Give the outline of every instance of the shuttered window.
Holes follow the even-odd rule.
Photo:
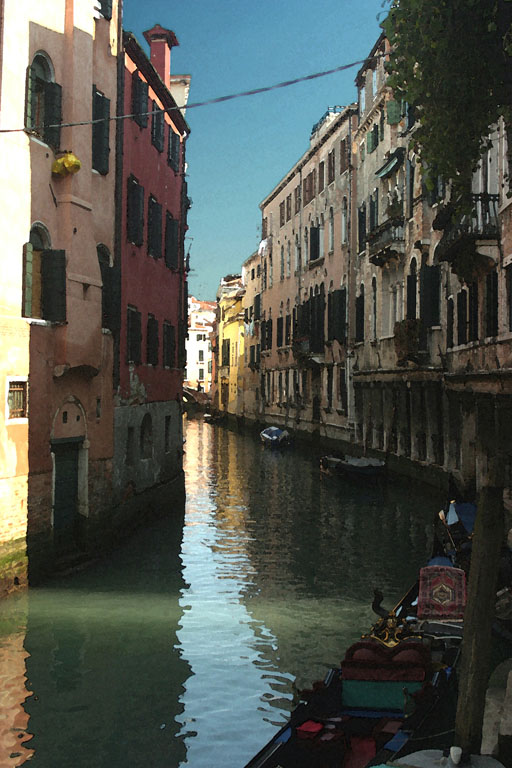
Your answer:
[[[467,344],[467,292],[463,290],[457,294],[457,345]]]
[[[453,347],[454,343],[454,302],[453,298],[449,298],[447,305],[447,347],[449,348]]]
[[[426,326],[430,327],[439,325],[440,321],[440,268],[438,265],[428,266],[426,265],[421,267],[420,274],[420,315]]]
[[[478,288],[478,284],[474,282],[469,285],[469,341],[477,341],[479,337],[479,320],[478,313],[479,309]]]
[[[163,366],[167,368],[175,368],[176,348],[176,328],[171,324],[167,322],[163,322]]]
[[[355,322],[355,341],[358,342],[364,341],[364,286],[361,286],[360,295],[356,297],[355,306],[355,315],[356,313]]]
[[[174,132],[171,126],[169,126],[168,160],[169,165],[177,172],[179,170],[180,148],[180,136]]]
[[[278,319],[277,317],[277,324],[276,343],[278,348],[281,348],[283,345],[283,321],[284,321],[283,317],[279,317]]]
[[[163,152],[164,146],[164,130],[165,126],[163,110],[159,108],[156,102],[152,101],[151,104],[152,119],[151,130],[151,136],[152,144],[156,147],[159,152]]]
[[[109,170],[109,154],[110,150],[109,146],[110,108],[110,100],[101,93],[93,85],[93,94],[92,117],[93,121],[92,130],[92,167],[102,175],[106,175]]]
[[[395,125],[399,123],[401,118],[401,105],[399,101],[391,100],[386,103],[387,120],[388,124]]]
[[[25,124],[27,129],[34,132],[55,149],[60,148],[60,140],[62,117],[62,87],[57,83],[53,82],[49,62],[44,54],[36,54],[32,63],[28,68],[27,75],[26,109]]]
[[[150,195],[148,201],[148,254],[155,258],[161,258],[162,254],[162,206],[154,197]]]
[[[290,345],[291,341],[291,316],[292,315],[288,314],[285,319],[285,345]]]
[[[320,232],[319,227],[310,226],[310,261],[314,261],[320,257]]]
[[[486,336],[496,336],[498,332],[498,280],[497,271],[495,270],[486,276]]]
[[[145,128],[148,124],[148,84],[142,80],[138,71],[135,71],[132,76],[132,111],[133,119],[139,126]]]
[[[173,218],[171,214],[167,211],[166,216],[165,245],[165,262],[166,266],[172,269],[178,269],[179,263],[178,255],[179,253],[179,241],[178,237],[179,231],[179,222]]]
[[[100,11],[103,17],[109,21],[112,17],[112,0],[99,0],[100,6]]]
[[[141,364],[141,342],[142,338],[141,321],[141,315],[135,307],[129,307],[127,309],[127,335],[126,339],[127,347],[127,363]]]
[[[154,366],[158,365],[159,336],[158,331],[158,321],[152,314],[148,314],[146,333],[146,362]]]
[[[406,286],[407,284],[406,311],[406,315],[407,319],[416,319],[416,300],[417,280],[417,276],[415,272],[414,273],[407,275]]]
[[[49,321],[58,322],[66,322],[66,256],[64,250],[43,250],[41,253],[41,292],[42,318]]]
[[[143,241],[144,217],[144,189],[132,175],[128,179],[127,202],[127,232],[128,240],[136,245],[141,245]]]
[[[358,210],[358,248],[359,252],[365,251],[366,243],[366,206],[364,202]]]

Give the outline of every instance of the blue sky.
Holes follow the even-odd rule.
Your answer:
[[[213,300],[222,275],[240,272],[241,264],[258,248],[261,224],[259,204],[308,147],[310,131],[329,106],[348,104],[357,98],[354,82],[357,66],[342,72],[262,94],[189,110],[186,115],[191,131],[187,144],[188,182],[193,205],[189,213],[189,228],[186,249],[190,248],[189,294],[205,300]],[[172,51],[171,72],[192,75],[189,103],[274,84],[326,70],[366,58],[380,32],[379,23],[385,11],[382,0],[272,0],[188,0],[174,3],[169,0],[124,0],[124,28],[134,33],[148,53],[142,32],[157,23],[174,31],[181,45]]]

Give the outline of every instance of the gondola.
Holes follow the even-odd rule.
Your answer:
[[[301,700],[287,722],[261,751],[247,763],[246,768],[329,768],[343,764],[344,768],[360,768],[381,763],[432,745],[431,737],[436,736],[435,746],[449,747],[452,742],[457,690],[456,669],[462,638],[462,619],[465,602],[465,573],[450,565],[437,565],[430,562],[420,572],[418,581],[391,612],[381,608],[382,595],[376,593],[373,606],[380,618],[361,639],[349,647],[339,667],[331,669],[324,680],[301,694]]]

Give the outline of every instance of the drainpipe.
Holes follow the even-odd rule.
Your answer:
[[[354,357],[352,323],[352,290],[353,286],[352,265],[352,191],[353,175],[352,152],[352,125],[353,111],[349,116],[349,129],[348,133],[350,157],[349,166],[348,203],[347,228],[347,242],[348,246],[347,259],[347,299],[346,303],[347,319],[347,328],[346,375],[347,397],[347,421],[351,429],[354,429],[356,419],[355,408],[355,396],[353,384],[353,365]]]

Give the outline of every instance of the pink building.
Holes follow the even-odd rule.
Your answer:
[[[114,270],[114,284],[119,284],[119,343],[116,350],[114,380],[117,385],[114,420],[115,444],[113,482],[115,504],[145,510],[149,498],[161,488],[167,495],[169,482],[182,494],[182,393],[187,325],[187,286],[183,247],[189,202],[185,178],[185,142],[189,133],[182,102],[188,92],[189,76],[170,76],[171,48],[179,44],[173,32],[158,26],[144,33],[150,48],[150,60],[132,33],[124,33],[123,113],[134,115],[123,122],[118,156],[122,158],[118,189],[120,252],[119,269]]]

